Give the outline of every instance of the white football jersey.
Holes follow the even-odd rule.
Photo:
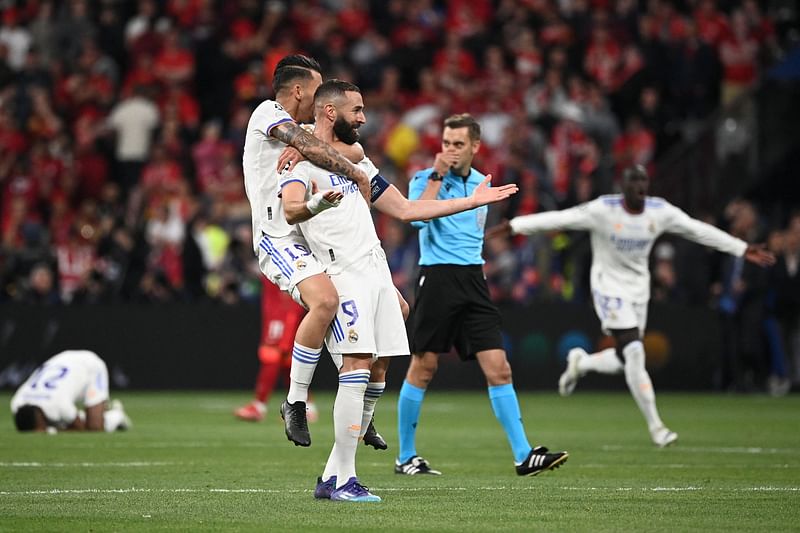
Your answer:
[[[592,201],[569,209],[517,217],[510,221],[514,234],[528,234],[552,230],[590,230],[593,257],[591,271],[591,284],[593,290],[603,294],[642,302],[649,299],[650,288],[649,255],[655,241],[663,233],[676,234],[698,243],[732,255],[742,256],[748,244],[715,227],[690,217],[680,209],[661,198],[646,197],[644,212],[633,215],[624,209],[622,194],[602,196]]]
[[[11,400],[11,410],[13,414],[22,406],[28,404],[40,407],[50,423],[65,427],[74,421],[78,413],[77,403],[81,403],[85,407],[91,407],[109,399],[108,371],[105,363],[93,352],[85,350],[68,350],[51,357],[35,370],[31,375],[18,389]]]
[[[320,168],[306,161],[297,164],[293,171],[282,176],[280,184],[281,188],[290,181],[301,181],[306,187],[306,195],[310,198],[311,182],[315,183],[319,192],[323,193],[333,190],[341,192],[344,196],[339,206],[328,209],[299,224],[300,228],[316,258],[324,265],[329,274],[335,274],[343,271],[347,266],[369,254],[371,250],[380,245],[370,210],[356,183],[345,177]],[[375,168],[367,157],[357,165],[371,177]]]
[[[282,237],[294,232],[293,226],[287,223],[279,196],[277,164],[279,157],[286,145],[270,135],[271,129],[280,123],[293,122],[292,118],[277,101],[266,100],[255,109],[248,122],[243,154],[243,169],[246,193],[251,205],[254,245],[254,251],[263,233],[273,237]]]

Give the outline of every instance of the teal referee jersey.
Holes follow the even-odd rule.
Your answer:
[[[489,206],[482,206],[474,209],[424,222],[412,222],[413,226],[419,228],[420,265],[425,266],[445,264],[464,265],[481,265],[485,262],[482,257],[485,224]],[[485,175],[472,168],[468,177],[457,176],[450,171],[443,177],[442,186],[436,198],[440,200],[470,196],[475,188],[485,179]],[[418,200],[427,186],[428,177],[433,171],[432,167],[416,172],[409,185],[409,200]]]

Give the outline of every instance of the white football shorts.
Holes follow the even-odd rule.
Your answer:
[[[610,330],[620,330],[638,328],[640,332],[640,335],[644,335],[647,320],[648,306],[648,301],[633,301],[614,296],[610,296],[602,294],[597,291],[592,291],[594,306],[597,315],[601,322],[602,331],[606,334],[610,334]]]
[[[302,301],[297,285],[302,281],[314,275],[324,273],[325,269],[313,254],[304,237],[295,231],[285,237],[271,237],[263,234],[258,244],[257,254],[260,269],[268,279],[282,290],[290,294],[294,300],[305,308],[308,308]]]
[[[331,354],[337,367],[341,368],[341,354],[371,354],[376,357],[404,356],[410,354],[405,325],[396,290],[393,284],[385,253],[380,247],[375,247],[370,254],[344,269],[344,271],[330,276],[339,295],[339,308],[325,339],[328,350]]]

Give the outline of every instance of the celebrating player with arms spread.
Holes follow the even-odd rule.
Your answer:
[[[749,244],[714,227],[693,218],[663,199],[647,196],[649,177],[644,167],[638,165],[626,169],[623,175],[622,194],[606,195],[585,204],[558,212],[549,212],[517,217],[487,232],[487,236],[507,233],[528,235],[549,230],[586,230],[590,232],[592,252],[591,283],[595,310],[602,323],[603,330],[614,336],[616,347],[589,355],[583,349],[575,348],[569,352],[567,366],[559,381],[559,392],[565,396],[572,393],[579,378],[590,371],[611,374],[624,373],[628,387],[646,420],[652,441],[661,448],[677,441],[678,435],[665,426],[658,413],[651,379],[645,368],[645,354],[642,336],[645,332],[650,289],[649,255],[655,241],[663,233],[676,234],[719,251],[741,257],[763,267],[775,262],[774,256],[759,245]]]

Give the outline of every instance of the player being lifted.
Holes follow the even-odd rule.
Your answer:
[[[355,470],[356,443],[371,415],[370,411],[385,388],[385,371],[389,357],[409,354],[404,322],[385,256],[376,233],[368,205],[350,182],[337,175],[302,161],[280,181],[287,221],[299,223],[313,253],[323,262],[339,295],[339,307],[325,342],[339,369],[339,386],[334,406],[335,442],[324,472],[318,481],[315,497],[343,501],[381,501],[358,481]],[[471,197],[440,201],[409,201],[377,174],[377,169],[365,158],[360,164],[372,174],[372,202],[377,209],[406,221],[439,217],[505,199],[517,190],[515,185],[487,188],[489,176]],[[358,139],[357,129],[365,122],[363,99],[357,86],[338,80],[329,80],[321,85],[315,97],[316,123],[314,135],[328,143],[337,140],[353,146]],[[323,205],[313,199],[319,194],[330,200]]]
[[[616,346],[590,355],[580,348],[571,349],[567,357],[567,366],[559,381],[559,393],[564,396],[572,393],[580,377],[591,371],[609,374],[624,373],[627,385],[646,421],[653,443],[661,448],[677,441],[678,435],[664,425],[657,410],[654,390],[645,365],[645,352],[642,340],[646,325],[650,288],[649,255],[655,241],[663,233],[675,234],[725,253],[739,256],[760,266],[774,264],[775,257],[761,245],[749,244],[714,227],[693,218],[663,199],[648,196],[649,178],[643,165],[628,167],[623,173],[622,194],[605,195],[585,204],[565,210],[517,217],[488,231],[487,238],[509,233],[526,235],[553,230],[585,230],[590,232],[593,258],[590,275],[594,306],[604,331],[612,335]]]
[[[316,138],[297,124],[311,122],[313,118],[313,95],[322,82],[321,69],[316,60],[300,55],[289,55],[280,60],[274,71],[273,84],[276,99],[263,101],[254,111],[248,123],[243,154],[243,168],[246,193],[251,204],[254,246],[261,270],[269,280],[288,293],[309,311],[299,324],[292,349],[289,392],[280,409],[286,425],[287,437],[298,445],[310,446],[306,415],[308,388],[318,361],[324,337],[338,306],[338,297],[333,286],[297,228],[287,223],[278,193],[278,169],[283,167],[281,156],[287,146],[295,147],[310,162],[350,179],[368,199],[369,179],[365,174],[327,144]],[[314,202],[323,202],[320,194]]]

